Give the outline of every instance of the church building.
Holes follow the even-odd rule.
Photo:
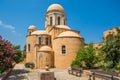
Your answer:
[[[84,39],[80,36],[80,32],[75,30],[73,30],[69,27],[67,26],[66,21],[66,14],[62,6],[58,4],[53,4],[49,6],[46,12],[45,26],[45,30],[37,30],[36,26],[32,25],[28,27],[28,33],[26,37],[26,62],[33,62],[35,64],[35,68],[45,68],[47,65],[50,68],[57,68],[64,69],[70,67],[73,60],[75,59],[76,55],[77,52],[80,47],[84,47]]]

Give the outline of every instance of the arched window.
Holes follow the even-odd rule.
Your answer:
[[[62,54],[66,54],[66,46],[64,45],[62,45]]]
[[[48,42],[48,40],[50,39],[46,38],[46,45],[50,44]]]
[[[58,17],[58,25],[60,25],[60,17]]]
[[[31,35],[31,32],[29,32],[29,35]]]
[[[52,25],[52,17],[50,17],[50,25]]]
[[[30,44],[28,44],[28,51],[30,51]]]
[[[42,38],[40,36],[39,38],[38,42],[39,40],[39,45],[43,44],[42,43]]]
[[[66,22],[64,19],[64,24],[65,26]]]

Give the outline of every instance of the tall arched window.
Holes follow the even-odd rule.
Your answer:
[[[52,17],[50,17],[50,25],[52,25]]]
[[[60,17],[58,17],[58,25],[60,25]]]
[[[48,42],[48,40],[50,39],[46,38],[46,45],[50,44]]]
[[[29,32],[29,35],[31,35],[31,32]]]
[[[28,44],[28,51],[30,51],[30,44]]]
[[[66,22],[64,19],[64,24],[65,26]]]
[[[43,44],[42,43],[42,38],[40,36],[39,38],[38,42],[39,40],[39,45]]]
[[[62,45],[62,54],[66,54],[66,46],[64,45]]]

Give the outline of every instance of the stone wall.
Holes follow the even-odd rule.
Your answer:
[[[72,38],[58,38],[53,41],[54,42],[53,45],[54,52],[55,54],[54,53],[55,57],[54,61],[55,63],[55,67],[58,68],[66,68],[70,67],[73,60],[75,59],[76,55],[77,52],[79,48],[84,46],[84,42],[83,39],[79,38],[74,38],[76,37]],[[66,47],[66,54],[62,54],[62,50],[61,49],[62,45],[65,45]]]

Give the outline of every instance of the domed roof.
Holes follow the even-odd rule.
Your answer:
[[[69,29],[70,29],[68,26],[64,25],[57,25],[56,27],[60,28]]]
[[[28,28],[28,29],[32,29],[36,30],[36,27],[34,25],[30,25]]]
[[[64,10],[62,6],[58,4],[53,4],[49,6],[47,10],[47,12],[50,11],[56,10],[64,12]]]
[[[43,46],[38,50],[41,51],[52,51],[52,48],[48,46]]]
[[[42,30],[38,30],[31,33],[32,34],[36,34],[37,35],[44,34],[48,34],[46,31]]]
[[[80,37],[79,34],[76,33],[72,31],[66,31],[61,33],[57,36],[60,37]]]

